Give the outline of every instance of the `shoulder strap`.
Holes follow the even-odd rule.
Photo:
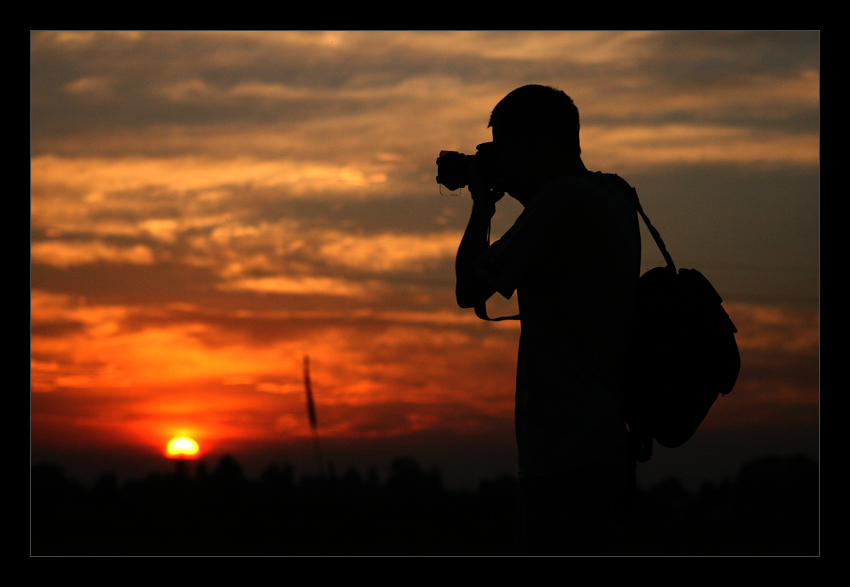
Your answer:
[[[475,312],[478,317],[484,320],[492,321],[515,320],[520,320],[520,314],[509,316],[504,316],[492,318],[487,315],[486,306],[486,300],[482,302],[474,307]]]
[[[676,268],[671,256],[667,250],[663,241],[659,233],[651,223],[641,206],[636,189],[618,175],[611,174],[624,185],[631,197],[634,206],[636,210],[642,218],[646,226],[663,256],[668,267],[675,273]]]
[[[651,223],[641,206],[636,189],[629,184],[622,178],[615,174],[610,174],[615,178],[621,182],[630,195],[634,207],[643,220],[665,260],[667,267],[676,273],[676,267],[659,233]],[[475,312],[478,317],[484,320],[492,321],[513,320],[520,320],[520,315],[491,318],[487,315],[486,300],[474,307]],[[489,227],[488,229],[488,243],[489,241]]]

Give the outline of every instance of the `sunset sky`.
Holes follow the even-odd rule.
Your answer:
[[[379,467],[405,453],[441,470],[447,486],[468,486],[484,476],[515,472],[513,400],[518,324],[486,324],[454,303],[453,260],[471,205],[467,194],[449,195],[435,183],[435,158],[442,148],[470,152],[489,139],[488,114],[505,93],[528,82],[554,85],[572,96],[580,110],[583,158],[589,169],[619,173],[637,188],[645,208],[679,266],[698,268],[714,283],[739,331],[743,368],[734,393],[720,399],[693,441],[674,451],[659,450],[640,472],[646,482],[669,475],[695,479],[733,475],[742,463],[762,455],[804,453],[817,458],[819,407],[819,164],[820,41],[818,32],[74,32],[31,33],[31,460],[59,462],[80,479],[109,470],[132,476],[168,464],[164,450],[171,437],[188,436],[199,442],[201,459],[231,454],[253,474],[272,461],[293,463],[298,473],[315,472],[303,380],[302,359],[309,354],[322,451],[337,469]],[[494,221],[494,238],[509,226],[522,208],[506,197]],[[664,263],[644,229],[644,270]]]

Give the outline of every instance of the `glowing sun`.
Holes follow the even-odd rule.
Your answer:
[[[177,437],[169,440],[166,450],[167,454],[171,457],[177,458],[186,457],[193,457],[197,455],[199,450],[199,447],[196,441],[188,437]]]

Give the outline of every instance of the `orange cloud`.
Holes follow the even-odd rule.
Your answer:
[[[737,302],[728,302],[724,305],[738,328],[737,340],[740,347],[752,351],[779,353],[795,355],[818,356],[820,340],[819,321],[819,307],[810,305],[798,307],[787,305],[774,305]]]
[[[95,157],[79,157],[69,158],[43,154],[30,160],[34,190],[47,191],[54,185],[85,194],[104,194],[147,189],[158,187],[179,193],[217,189],[223,186],[285,187],[293,193],[322,192],[364,187],[385,181],[385,174],[350,167],[343,164],[333,164],[260,159],[239,156],[226,159],[192,156],[162,158],[129,156],[117,158]]]
[[[267,293],[307,295],[313,294],[329,296],[360,297],[368,291],[366,284],[337,278],[314,276],[268,276],[270,277],[246,278],[238,278],[220,285],[219,288],[224,291],[248,291],[262,294]]]
[[[435,261],[454,258],[462,233],[454,231],[421,235],[385,233],[374,235],[354,235],[327,233],[323,236],[328,242],[320,246],[320,252],[331,264],[353,267],[375,272],[422,270]]]
[[[140,244],[123,247],[96,241],[83,243],[64,241],[43,241],[31,244],[31,257],[32,261],[60,267],[65,267],[95,263],[103,261],[113,263],[126,263],[138,265],[151,265],[155,260],[153,251],[147,246]]]
[[[614,127],[600,127],[592,124],[582,130],[582,144],[586,146],[587,158],[604,167],[615,168],[625,165],[636,168],[675,164],[716,163],[754,164],[785,164],[818,165],[820,157],[820,140],[817,133],[793,134],[782,132],[757,132],[745,127],[684,124],[634,125],[625,124]]]

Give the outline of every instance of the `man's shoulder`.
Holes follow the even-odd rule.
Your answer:
[[[541,191],[536,204],[542,207],[559,206],[567,206],[581,202],[584,198],[595,198],[601,195],[617,195],[622,194],[629,188],[629,184],[618,175],[596,171],[573,176],[563,176],[552,181]]]
[[[628,186],[628,183],[617,174],[598,171],[588,171],[588,172],[576,175],[565,176],[555,179],[547,187],[555,190],[572,189],[577,190],[614,188],[619,189]]]

